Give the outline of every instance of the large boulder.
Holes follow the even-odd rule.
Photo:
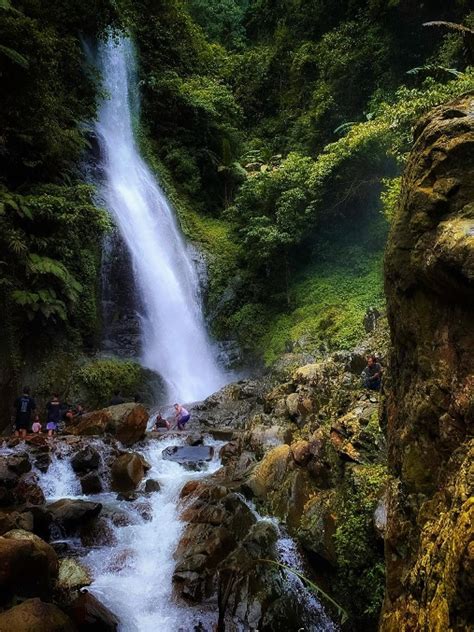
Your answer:
[[[263,403],[263,394],[265,390],[265,380],[243,380],[226,386],[202,402],[199,402],[188,407],[191,413],[191,427],[197,422],[202,427],[211,428],[230,428],[237,429],[243,427],[250,414],[260,409]]]
[[[44,553],[48,560],[50,574],[51,578],[56,578],[58,574],[58,559],[55,550],[47,543],[38,536],[28,531],[20,529],[14,529],[6,533],[5,533],[3,537],[8,539],[20,541],[26,541],[31,542],[34,546],[35,550]]]
[[[0,537],[0,601],[15,595],[49,597],[52,579],[51,574],[51,558],[36,542],[31,540]]]
[[[83,591],[77,596],[68,609],[69,614],[79,632],[114,632],[118,629],[119,621],[116,616],[95,597],[87,591]]]
[[[77,632],[69,617],[62,612],[58,607],[50,603],[45,603],[39,599],[30,599],[0,614],[0,632]]]
[[[94,502],[77,499],[61,499],[47,506],[47,512],[51,515],[53,523],[59,527],[67,534],[72,533],[78,529],[81,525],[98,516],[102,508],[102,504]]]
[[[146,431],[149,416],[147,411],[141,404],[131,403],[125,403],[119,405],[113,406],[83,415],[79,423],[78,423],[67,428],[73,435],[97,435],[110,434],[124,445],[129,446],[144,438]]]
[[[385,542],[387,569],[387,589],[381,624],[382,631],[471,629],[474,623],[472,605],[472,544],[473,506],[469,499],[473,491],[469,468],[472,463],[472,447],[469,441],[474,429],[474,207],[474,96],[472,92],[435,109],[418,124],[415,131],[415,144],[406,166],[398,211],[393,223],[386,254],[385,280],[392,344],[385,388],[385,402],[390,470],[395,480],[389,495]]]
[[[131,452],[123,454],[116,459],[112,465],[111,471],[112,481],[111,480],[112,487],[115,491],[127,493],[136,489],[150,466],[140,454]]]
[[[96,494],[100,493],[103,489],[102,482],[100,477],[98,473],[93,471],[89,472],[80,478],[81,489],[83,494],[87,495],[92,494]]]

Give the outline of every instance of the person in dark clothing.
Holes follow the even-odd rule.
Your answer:
[[[167,420],[162,417],[161,413],[158,413],[154,424],[153,430],[156,431],[163,431],[164,429],[169,430],[170,428],[170,424]]]
[[[121,395],[120,391],[115,391],[110,401],[110,406],[117,405],[121,404],[125,402],[125,400]]]
[[[379,391],[381,386],[382,369],[381,365],[377,361],[375,355],[370,355],[367,360],[367,365],[362,374],[365,389],[366,388],[372,390]]]
[[[77,404],[74,415],[74,417],[79,417],[85,414],[85,410],[82,404]]]
[[[51,437],[57,431],[58,427],[61,417],[61,405],[58,394],[54,394],[51,400],[47,405],[47,423],[46,428],[49,436]]]
[[[35,400],[30,395],[30,388],[25,386],[22,395],[16,399],[14,404],[15,412],[15,435],[24,438],[26,435],[31,423],[31,417],[32,413],[36,408]]]

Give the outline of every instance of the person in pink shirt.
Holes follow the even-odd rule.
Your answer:
[[[174,404],[175,413],[175,417],[177,426],[180,431],[184,430],[186,424],[190,418],[190,413],[179,403]]]

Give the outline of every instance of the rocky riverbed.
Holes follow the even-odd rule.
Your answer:
[[[229,385],[206,400],[191,406],[192,418],[188,432],[147,432],[148,413],[141,405],[123,404],[85,415],[53,441],[42,435],[5,439],[0,455],[0,555],[3,571],[0,630],[24,630],[25,621],[41,619],[48,630],[151,630],[155,624],[201,629],[336,630],[342,613],[310,591],[299,578],[273,563],[278,562],[319,581],[346,608],[359,615],[348,597],[360,574],[369,573],[382,558],[383,519],[374,520],[374,510],[383,507],[386,476],[383,466],[385,443],[378,424],[379,395],[361,390],[359,372],[367,346],[356,353],[315,358],[313,363],[297,367],[292,356],[275,374]],[[350,558],[352,495],[364,497],[364,505],[353,514],[362,516],[363,524],[357,524],[360,554]],[[127,606],[127,593],[133,594],[134,607]]]

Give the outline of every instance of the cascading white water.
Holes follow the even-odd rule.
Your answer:
[[[141,499],[146,506],[146,517],[140,510],[139,503],[117,500],[115,493],[108,491],[92,496],[82,496],[78,480],[66,455],[68,449],[58,444],[47,474],[38,473],[39,481],[48,501],[57,500],[59,495],[97,501],[103,504],[101,516],[106,518],[116,514],[126,519],[118,524],[108,521],[113,536],[106,545],[94,547],[85,552],[77,539],[64,540],[72,548],[77,547],[77,552],[82,553],[81,560],[92,573],[93,583],[88,589],[116,614],[120,621],[119,632],[149,632],[173,630],[187,632],[200,622],[210,629],[214,627],[217,614],[178,604],[173,598],[172,577],[175,565],[173,556],[185,525],[180,516],[179,494],[186,481],[208,477],[220,467],[219,450],[223,443],[211,440],[205,442],[215,447],[215,456],[206,469],[197,472],[189,471],[177,463],[163,459],[162,452],[167,446],[184,444],[184,439],[174,437],[162,440],[149,441],[141,452],[151,466],[146,476],[159,481],[161,489]],[[108,447],[98,441],[95,447],[102,452]]]
[[[143,364],[160,374],[166,383],[168,400],[189,402],[202,399],[215,391],[225,383],[225,376],[217,364],[214,351],[207,334],[202,312],[198,277],[188,247],[181,234],[169,202],[150,170],[140,156],[134,139],[132,121],[134,58],[132,43],[127,37],[110,38],[99,47],[98,61],[107,95],[100,109],[96,128],[101,150],[105,179],[103,195],[106,206],[113,215],[132,256],[135,277],[141,294],[144,311],[141,315],[143,342]]]

